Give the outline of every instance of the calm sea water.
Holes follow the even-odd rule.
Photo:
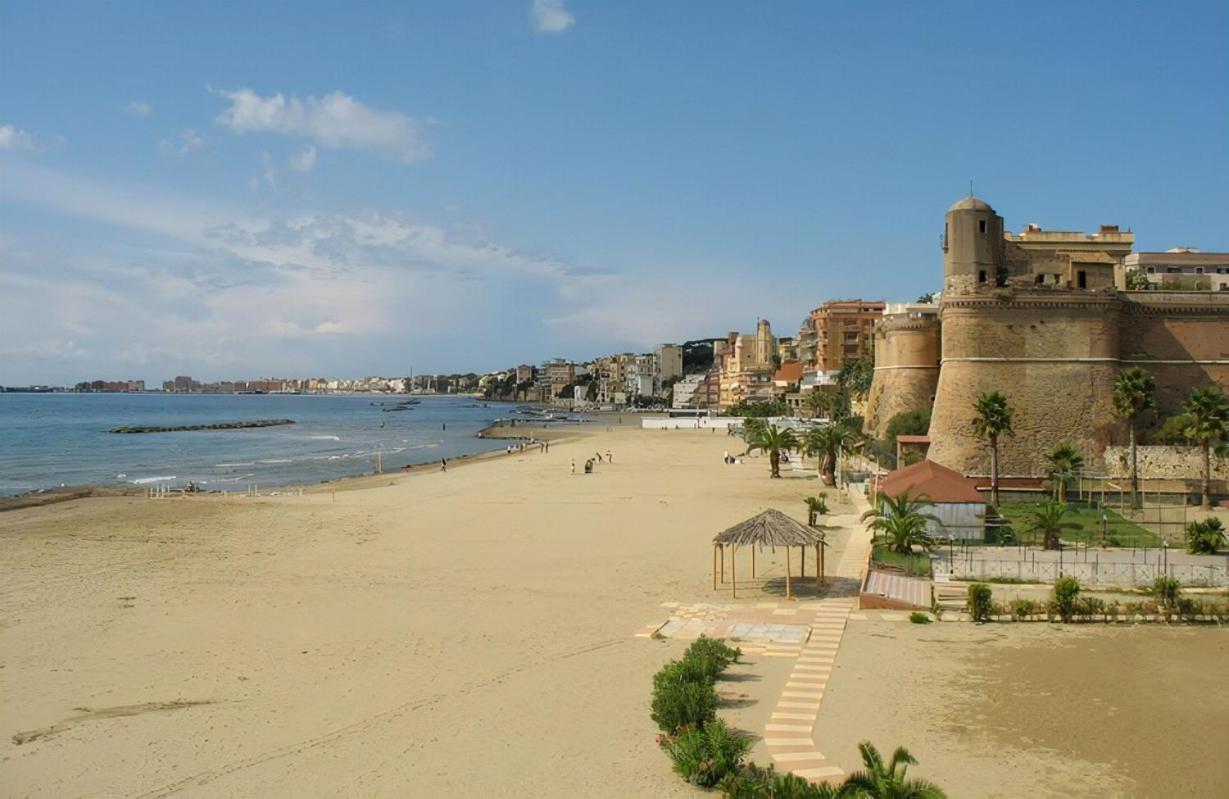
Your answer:
[[[372,402],[394,402],[396,397],[281,395],[0,394],[0,496],[63,485],[167,484],[180,487],[190,480],[207,490],[244,490],[249,484],[270,485],[312,482],[372,472],[377,451],[386,469],[503,448],[503,443],[475,438],[476,432],[514,408],[460,397],[421,397],[422,403],[405,412],[385,412]],[[106,433],[109,428],[125,425],[185,425],[286,417],[298,423],[274,428],[122,435]]]

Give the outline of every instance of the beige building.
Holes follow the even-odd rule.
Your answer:
[[[1125,256],[1124,266],[1126,272],[1143,274],[1151,288],[1173,291],[1196,291],[1200,290],[1229,291],[1229,253],[1204,253],[1197,249],[1184,247],[1171,249],[1164,252],[1136,252]]]
[[[771,326],[767,320],[759,320],[755,334],[731,332],[728,336],[720,361],[720,407],[723,411],[738,402],[772,400],[774,393],[773,377],[777,352],[777,342],[772,333]]]

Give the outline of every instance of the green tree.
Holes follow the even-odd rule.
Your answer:
[[[769,455],[770,463],[770,478],[780,478],[780,457],[782,452],[799,448],[799,441],[793,431],[787,428],[779,428],[775,425],[767,424],[758,427],[749,441],[749,451],[756,449],[762,450]]]
[[[842,388],[851,395],[858,397],[865,397],[869,391],[873,380],[874,366],[871,360],[858,358],[845,361],[837,374],[837,381]]]
[[[936,785],[924,780],[910,779],[906,777],[907,766],[916,764],[916,760],[904,747],[898,747],[893,754],[890,763],[885,763],[877,749],[869,742],[863,742],[858,745],[865,768],[850,775],[842,786],[840,795],[868,799],[946,799],[946,793]]]
[[[818,517],[822,515],[826,515],[830,512],[826,500],[826,494],[821,493],[819,496],[806,497],[804,501],[808,509],[808,526],[815,526],[818,522]]]
[[[1211,492],[1210,488],[1211,458],[1213,449],[1229,440],[1229,401],[1219,389],[1214,388],[1192,389],[1184,405],[1184,409],[1189,416],[1188,424],[1183,432],[1187,439],[1201,447],[1203,459],[1201,486],[1202,495],[1201,510],[1211,510]]]
[[[1044,549],[1056,549],[1060,547],[1062,531],[1082,529],[1078,523],[1063,521],[1064,517],[1072,511],[1072,507],[1052,501],[1047,501],[1037,506],[1028,512],[1028,525],[1030,529],[1043,535]]]
[[[1146,274],[1141,269],[1135,269],[1126,272],[1125,278],[1126,284],[1126,289],[1132,291],[1140,291],[1149,289],[1150,285]]]
[[[1156,385],[1152,375],[1142,367],[1129,367],[1120,371],[1115,378],[1112,395],[1115,414],[1126,421],[1129,433],[1130,459],[1130,472],[1132,507],[1139,508],[1137,448],[1137,429],[1139,416],[1146,411],[1155,408]]]
[[[981,394],[974,404],[975,417],[972,424],[975,435],[987,441],[990,448],[991,462],[991,503],[997,506],[999,502],[998,475],[998,447],[1000,438],[1004,435],[1014,435],[1011,425],[1013,412],[1003,394],[996,391]]]
[[[817,390],[812,390],[806,397],[804,403],[811,418],[817,418],[827,409],[828,401],[823,393]]]
[[[833,486],[835,482],[836,463],[840,454],[852,452],[856,443],[856,437],[850,429],[836,422],[825,427],[814,428],[806,433],[802,443],[804,453],[817,459],[817,471],[824,485]]]
[[[935,543],[926,530],[928,522],[941,522],[935,515],[923,512],[925,508],[934,506],[924,494],[911,498],[906,491],[894,498],[883,494],[878,497],[877,506],[863,514],[862,521],[870,521],[870,527],[878,533],[882,533],[893,551],[900,553],[911,553],[916,544],[929,551]]]
[[[1060,504],[1066,504],[1067,485],[1084,467],[1084,459],[1077,449],[1069,443],[1062,443],[1055,447],[1046,457],[1049,466],[1047,476],[1053,484],[1056,498]]]
[[[1220,520],[1216,518],[1209,518],[1202,521],[1190,523],[1186,529],[1187,547],[1189,552],[1193,554],[1216,554],[1218,548],[1226,542],[1226,533]]]

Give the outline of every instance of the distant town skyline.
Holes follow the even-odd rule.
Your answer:
[[[211,381],[240,377],[485,372],[558,356],[578,360],[747,329],[760,316],[786,335],[825,299],[856,298],[908,301],[936,289],[944,210],[970,190],[993,203],[1011,229],[1092,230],[1106,223],[1134,229],[1137,252],[1183,246],[1229,251],[1224,174],[1229,174],[1228,5],[1194,2],[1167,6],[1042,2],[1027,6],[936,4],[484,2],[304,6],[288,11],[229,2],[192,7],[70,2],[0,7],[0,384],[71,384],[94,379],[162,381],[180,373]]]

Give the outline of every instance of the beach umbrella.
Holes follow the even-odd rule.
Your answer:
[[[824,533],[811,528],[778,510],[770,508],[725,530],[713,538],[714,552],[713,585],[717,589],[719,558],[721,577],[724,582],[724,555],[726,547],[730,548],[732,595],[737,597],[736,566],[736,554],[738,547],[752,546],[752,574],[754,578],[755,547],[783,547],[786,551],[786,598],[792,597],[792,585],[791,578],[792,566],[790,554],[793,546],[804,548],[815,546],[817,571],[816,580],[817,589],[823,585],[823,547],[826,546]]]

